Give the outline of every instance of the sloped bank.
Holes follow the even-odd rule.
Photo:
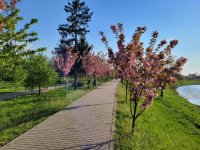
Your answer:
[[[154,149],[154,150],[161,149],[173,150],[188,149],[199,149],[200,145],[200,111],[199,106],[194,105],[190,103],[180,96],[178,94],[175,89],[167,89],[165,92],[164,98],[158,97],[155,101],[153,105],[137,120],[136,127],[136,131],[133,137],[131,133],[131,118],[129,110],[129,106],[124,100],[125,92],[124,88],[120,85],[118,87],[116,115],[115,145],[115,149],[141,149],[145,150]],[[197,83],[194,81],[182,81],[177,85],[192,84]]]

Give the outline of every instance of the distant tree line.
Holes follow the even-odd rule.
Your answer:
[[[186,75],[179,74],[177,75],[177,79],[182,80],[186,80],[184,79],[191,80],[200,80],[200,75],[198,73],[195,73]]]

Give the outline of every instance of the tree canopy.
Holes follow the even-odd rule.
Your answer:
[[[45,87],[55,83],[57,80],[57,74],[54,69],[52,65],[48,59],[45,56],[41,55],[33,55],[26,60],[25,67],[28,72],[28,75],[26,80],[25,81],[25,87],[32,89],[36,87],[40,88],[39,89],[39,95],[41,91],[41,87]]]

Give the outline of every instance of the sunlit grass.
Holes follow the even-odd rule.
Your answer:
[[[164,98],[159,97],[155,100],[153,104],[143,115],[139,117],[136,123],[136,131],[133,137],[131,133],[131,118],[129,110],[129,104],[124,102],[125,90],[119,84],[117,94],[116,122],[115,139],[115,149],[127,149],[147,150],[161,150],[159,149],[168,150],[184,150],[182,149],[191,150],[199,150],[200,146],[200,107],[192,104],[187,101],[183,98],[178,95],[173,89],[167,89],[164,94]],[[188,84],[185,80],[183,84]],[[191,82],[187,82],[192,84]]]
[[[196,80],[198,79],[194,80],[182,80],[178,81],[177,86],[187,85],[191,85],[198,84],[200,85],[200,80]]]

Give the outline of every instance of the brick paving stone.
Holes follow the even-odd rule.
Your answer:
[[[50,117],[46,120],[20,136],[6,145],[0,148],[0,150],[81,150],[79,149],[88,150],[98,149],[106,150],[110,150],[114,149],[113,142],[114,125],[115,111],[115,97],[117,85],[118,81],[111,81],[99,87],[73,103],[72,105],[57,113]]]

